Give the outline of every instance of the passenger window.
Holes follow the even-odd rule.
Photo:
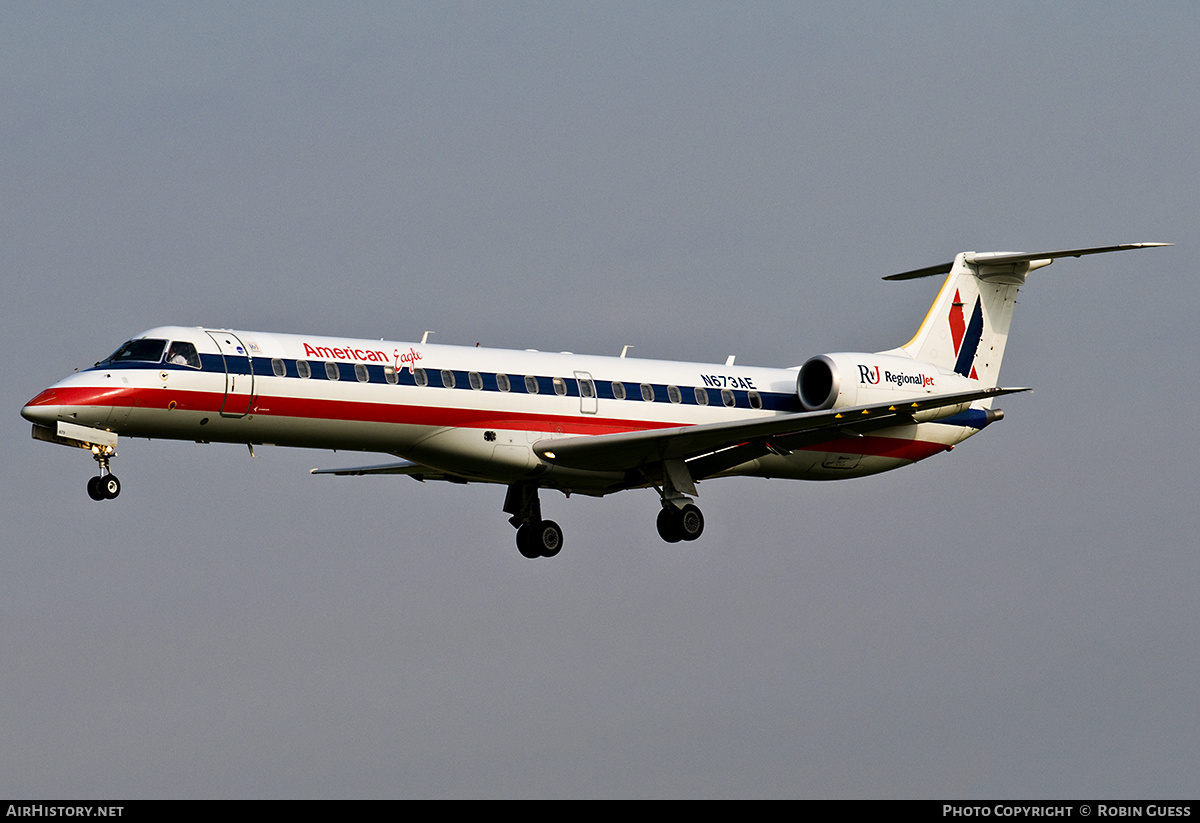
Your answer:
[[[722,389],[721,394],[722,400],[725,406],[730,407],[734,407],[736,403],[735,397],[732,391],[728,389]]]
[[[271,361],[272,371],[275,376],[280,377],[286,376],[286,367],[282,359],[274,358]]]
[[[556,395],[563,396],[567,395],[567,388],[564,379],[560,377],[554,377],[552,380],[553,389]]]
[[[527,393],[532,394],[537,394],[539,390],[538,382],[535,376],[527,375],[524,380]]]
[[[668,398],[671,403],[676,404],[681,403],[681,394],[679,388],[673,385],[669,385],[667,388]]]
[[[455,376],[452,370],[444,369],[440,372],[441,381],[444,387],[449,388],[454,388],[456,384]]]
[[[384,366],[384,374],[385,380],[388,384],[395,385],[398,383],[398,375],[394,366]]]
[[[166,358],[167,363],[173,365],[181,365],[197,369],[201,369],[201,362],[194,344],[184,341],[175,341],[170,344]]]
[[[694,387],[694,394],[697,405],[705,406],[709,404],[709,399],[707,391],[701,387]]]
[[[326,379],[335,381],[340,379],[340,373],[337,363],[326,361],[325,364]]]
[[[414,382],[416,386],[423,387],[428,386],[428,376],[424,369],[420,368],[415,368],[413,371]]]
[[[585,398],[591,398],[595,396],[595,390],[592,381],[588,379],[579,379],[580,395]]]
[[[311,369],[309,363],[304,360],[296,360],[297,372],[300,378],[307,379],[311,377]]]
[[[469,383],[472,389],[478,391],[483,390],[483,383],[481,375],[477,372],[471,371],[468,375]]]
[[[496,378],[498,390],[502,392],[509,392],[511,389],[510,381],[507,375],[502,373],[497,373]]]
[[[355,374],[359,382],[369,382],[369,372],[365,364],[355,364]]]
[[[756,391],[752,390],[748,392],[748,397],[751,408],[756,409],[761,409],[763,404],[760,394]]]
[[[614,381],[612,384],[612,390],[614,398],[618,400],[622,400],[626,399],[626,392],[624,384],[618,381]]]
[[[647,402],[654,402],[654,390],[652,385],[645,383],[641,383],[640,390],[642,399]]]

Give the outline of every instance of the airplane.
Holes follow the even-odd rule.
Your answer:
[[[88,449],[100,467],[86,488],[93,501],[116,499],[122,486],[111,470],[119,436],[247,444],[346,450],[389,454],[399,461],[358,467],[312,470],[316,475],[407,475],[417,480],[506,485],[503,510],[516,530],[517,549],[527,558],[557,556],[564,542],[561,527],[541,515],[540,489],[599,496],[629,489],[653,488],[661,497],[656,529],[665,542],[695,541],[705,528],[695,484],[715,477],[736,476],[820,480],[855,478],[900,468],[952,448],[1004,416],[993,404],[997,397],[1029,389],[997,386],[1017,291],[1029,272],[1062,258],[1170,245],[1142,243],[1033,253],[959,252],[952,262],[884,277],[888,281],[947,275],[931,307],[909,343],[884,352],[837,352],[814,355],[798,367],[772,368],[670,361],[609,357],[430,344],[395,342],[175,326],[155,327],[125,342],[110,356],[42,390],[21,409],[38,440]]]

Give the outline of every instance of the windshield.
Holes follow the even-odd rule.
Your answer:
[[[160,361],[167,341],[162,339],[136,339],[127,342],[105,360],[100,362],[106,362],[116,364],[127,362],[149,362],[156,363]]]

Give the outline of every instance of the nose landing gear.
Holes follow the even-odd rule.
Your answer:
[[[52,425],[35,421],[32,430],[33,439],[89,450],[99,466],[99,474],[89,479],[87,488],[88,496],[97,501],[116,498],[120,494],[121,483],[110,471],[110,460],[116,456],[118,436],[115,432],[77,424],[59,419]]]
[[[109,465],[110,458],[115,456],[115,451],[98,446],[93,446],[92,450],[94,459],[98,462],[101,474],[89,479],[87,483],[87,491],[91,499],[98,501],[109,499],[114,499],[120,494],[121,484],[117,477],[111,473]]]

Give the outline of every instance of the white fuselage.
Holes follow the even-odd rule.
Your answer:
[[[574,470],[550,464],[533,453],[532,444],[547,439],[660,429],[733,420],[747,420],[803,411],[797,392],[797,368],[767,368],[511,350],[178,327],[156,327],[137,337],[152,354],[104,362],[52,385],[24,408],[25,417],[45,425],[61,420],[126,436],[272,445],[389,453],[468,480],[507,483],[535,480],[538,486],[598,494],[644,484],[621,473]],[[899,467],[952,447],[980,428],[949,421],[898,426],[783,454],[767,454],[721,473],[807,479],[831,479],[860,476]],[[195,357],[171,359],[177,343],[192,344]],[[860,404],[873,387],[853,384]],[[153,354],[158,340],[164,341],[160,358]]]

